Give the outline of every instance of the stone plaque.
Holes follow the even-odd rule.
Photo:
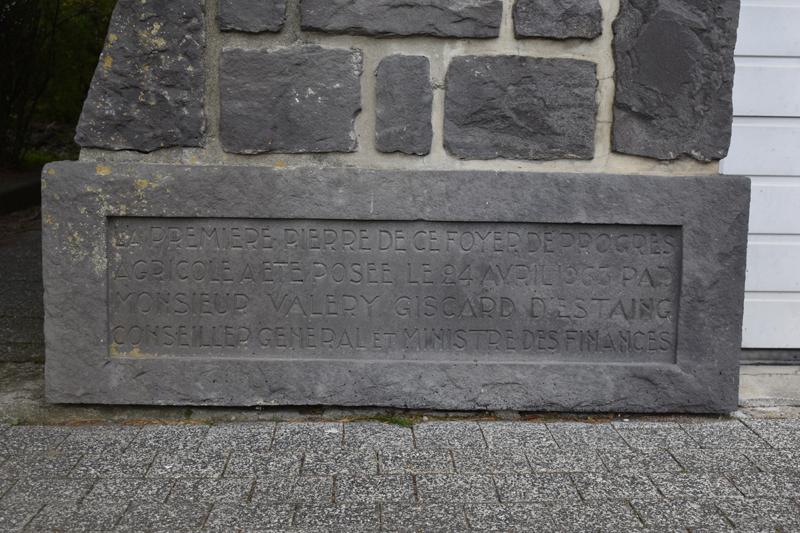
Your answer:
[[[46,167],[43,186],[43,207],[48,399],[55,402],[211,405],[375,405],[422,408],[664,412],[725,412],[736,408],[749,191],[749,181],[733,177],[665,177],[474,172],[415,172],[342,169],[296,169],[61,163]]]
[[[675,361],[678,291],[680,285],[681,239],[679,227],[601,225],[444,222],[164,218],[125,218],[111,218],[108,233],[109,340],[110,356],[172,357],[206,355],[219,357],[244,356],[259,358],[502,361],[558,360],[654,363]]]

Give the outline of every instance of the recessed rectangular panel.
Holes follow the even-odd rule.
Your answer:
[[[727,412],[736,408],[749,202],[749,180],[727,176],[678,177],[528,173],[406,171],[318,168],[286,169],[78,162],[48,165],[43,176],[43,250],[45,290],[46,383],[48,401],[71,403],[218,405],[322,405],[495,410],[500,409],[605,412]]]
[[[674,362],[681,265],[680,227],[505,223],[166,218],[112,218],[109,225],[109,347],[113,356],[236,356],[311,359],[336,359],[557,360],[632,362]]]

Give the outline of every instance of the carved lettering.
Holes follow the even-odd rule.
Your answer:
[[[130,218],[109,219],[108,254],[109,345],[112,356],[162,357],[357,358],[368,360],[456,359],[482,361],[547,359],[555,361],[666,362],[675,361],[682,249],[680,227],[516,223]]]

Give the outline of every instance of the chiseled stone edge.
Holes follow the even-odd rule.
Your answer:
[[[119,0],[113,12],[105,44],[88,93],[76,131],[75,140],[80,147],[148,152],[167,147],[200,147],[204,145],[206,124],[204,104],[206,75],[204,58],[206,46],[205,1],[198,0]]]
[[[612,148],[615,152],[664,160],[672,160],[689,157],[702,162],[720,160],[727,156],[731,138],[733,113],[734,52],[741,0],[621,0],[620,11],[613,25],[614,37],[615,83],[614,117],[612,129]],[[699,57],[691,58],[701,63],[690,73],[682,72],[681,55],[692,52],[688,46],[675,44],[674,30],[647,50],[641,41],[641,29],[653,27],[652,17],[671,5],[675,5],[667,19],[693,34],[703,46]],[[655,67],[662,70],[661,80],[680,79],[681,74],[694,81],[702,76],[704,82],[700,90],[693,87],[684,88],[662,87],[640,75],[640,69]],[[643,49],[651,56],[643,61],[630,56]],[[681,96],[688,96],[688,101],[682,101]],[[686,106],[676,112],[676,106]]]
[[[376,101],[375,105],[376,123],[376,149],[381,152],[401,152],[406,154],[423,156],[430,153],[433,133],[431,119],[432,112],[433,90],[430,78],[430,62],[426,56],[414,56],[394,55],[383,58],[380,63],[376,72]]]
[[[286,15],[286,0],[219,0],[217,19],[220,31],[225,32],[239,31],[248,33],[279,32],[283,28]]]
[[[584,12],[575,15],[561,9],[563,0],[515,0],[513,8],[513,18],[515,37],[520,38],[547,38],[563,40],[574,38],[591,40],[599,37],[602,33],[603,12],[599,0],[572,0],[573,4],[588,9]],[[529,18],[527,11],[537,7],[543,10],[548,9],[548,4],[556,6],[557,11],[551,11],[548,15],[539,20]]]
[[[308,31],[381,37],[404,36],[419,36],[474,38],[498,38],[502,20],[503,0],[424,0],[301,0],[301,28]],[[410,9],[416,11],[413,16],[395,11]]]
[[[275,170],[268,168],[114,164],[106,166],[70,161],[46,166],[43,178],[43,234],[46,322],[46,393],[50,402],[76,403],[216,405],[362,405],[451,409],[504,409],[599,412],[728,412],[736,409],[749,206],[749,179],[729,176],[700,177],[510,173],[469,171],[441,172],[316,169]],[[229,217],[394,220],[524,221],[562,223],[679,225],[683,227],[683,266],[676,364],[474,363],[455,362],[351,361],[179,358],[109,358],[107,325],[106,216],[217,216]]]

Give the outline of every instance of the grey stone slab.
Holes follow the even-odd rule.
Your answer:
[[[749,420],[744,423],[766,441],[774,448],[779,449],[796,450],[800,449],[800,420]]]
[[[595,119],[597,107],[595,93],[597,85],[596,64],[587,61],[568,59],[545,59],[520,56],[463,56],[452,59],[447,72],[444,127],[444,144],[447,151],[461,159],[490,159],[501,158],[534,160],[565,159],[591,159],[594,155]]]
[[[128,447],[142,429],[138,427],[128,426],[115,427],[111,426],[86,426],[74,428],[66,439],[59,445],[59,449],[70,451],[93,453],[119,453]]]
[[[170,479],[148,479],[126,478],[103,478],[98,480],[86,497],[87,500],[110,501],[125,501],[159,503],[165,502],[170,493],[175,481]]]
[[[686,472],[709,472],[732,473],[757,470],[756,466],[743,454],[735,450],[727,449],[681,449],[677,450],[671,450],[671,454],[681,465]]]
[[[425,422],[414,426],[414,434],[416,447],[421,449],[426,448],[450,448],[454,449],[471,448],[486,449],[486,444],[478,422],[462,421]]]
[[[0,441],[0,454],[7,455],[22,453],[30,453],[45,452],[56,449],[67,437],[70,433],[70,429],[56,426],[12,426],[1,436],[4,437]]]
[[[785,449],[779,450],[749,450],[745,452],[746,457],[761,471],[779,474],[782,473],[800,473],[800,450],[796,449],[793,450]]]
[[[286,14],[286,0],[221,0],[218,7],[217,21],[221,31],[239,31],[251,33],[272,32],[279,32],[283,27]]]
[[[317,46],[301,46],[268,51],[263,50],[223,49],[220,61],[220,139],[225,152],[248,154],[268,152],[291,153],[318,152],[354,152],[357,148],[357,139],[354,129],[355,119],[361,109],[361,90],[360,81],[363,59],[361,51],[353,49],[327,49]]]
[[[43,507],[44,503],[37,501],[22,502],[16,501],[12,502],[8,502],[0,500],[0,530],[4,533],[21,531],[24,526],[30,522],[39,511]]]
[[[407,473],[411,474],[432,473],[453,473],[454,469],[452,456],[449,450],[433,448],[432,449],[394,450],[379,450],[379,470],[381,474],[392,474]]]
[[[730,498],[741,497],[741,493],[736,488],[723,474],[711,473],[672,473],[656,472],[650,474],[650,478],[657,488],[665,497],[674,499],[683,498],[692,499],[713,498]]]
[[[780,497],[800,497],[800,474],[796,471],[773,473],[763,472],[745,472],[729,474],[730,479],[741,492],[749,498]]]
[[[538,450],[527,450],[526,455],[533,472],[603,472],[607,471],[602,461],[594,450],[576,447],[559,449],[546,448]]]
[[[154,478],[217,478],[222,477],[230,452],[222,452],[215,450],[210,450],[196,451],[159,452],[147,473],[147,477]]]
[[[223,476],[236,478],[249,477],[268,477],[273,475],[290,476],[299,474],[303,458],[302,451],[279,450],[261,453],[240,450],[232,452]]]
[[[356,448],[382,450],[397,449],[412,450],[414,446],[414,437],[410,428],[390,424],[361,422],[345,424],[343,445],[347,448]]]
[[[696,499],[690,496],[684,499],[648,500],[634,500],[630,503],[647,528],[678,528],[696,530],[694,529],[727,530],[730,526],[711,500],[702,498]]]
[[[544,505],[551,505],[551,501],[546,504],[532,504],[528,503],[516,504],[477,504],[471,503],[464,505],[464,510],[470,525],[474,529],[480,531],[540,531],[553,530],[555,526],[550,520]],[[565,523],[560,525],[564,527]]]
[[[296,476],[274,475],[257,479],[254,491],[251,498],[252,502],[280,502],[317,504],[334,503],[334,493],[333,478],[329,476]]]
[[[432,140],[432,127],[431,120],[433,96],[433,89],[430,77],[430,62],[426,56],[412,56],[395,55],[382,58],[376,72],[376,101],[375,148],[381,152],[399,152],[411,155],[426,155],[430,153]]]
[[[747,449],[754,449],[769,448],[767,442],[743,424],[737,420],[718,421],[687,423],[682,424],[684,429],[698,444],[702,448],[728,448],[739,451]]]
[[[515,451],[503,449],[496,449],[489,451],[478,449],[454,449],[452,453],[456,472],[461,473],[531,473],[531,468],[524,453],[520,451]]]
[[[52,402],[87,403],[227,405],[372,405],[451,409],[540,409],[556,411],[725,412],[735,408],[739,342],[743,289],[748,186],[746,178],[565,175],[479,172],[417,172],[346,169],[292,169],[112,164],[98,176],[95,163],[54,164],[45,169],[44,210],[44,241],[48,302],[47,398]],[[277,337],[224,348],[165,346],[149,335],[137,349],[154,357],[129,357],[134,348],[128,334],[142,317],[107,296],[139,284],[115,277],[118,258],[158,259],[146,249],[125,250],[125,227],[139,234],[159,225],[227,230],[247,224],[270,225],[278,219],[290,229],[320,229],[320,224],[365,231],[374,238],[381,228],[472,234],[492,228],[503,236],[553,233],[575,242],[563,259],[584,257],[577,243],[584,232],[592,243],[610,230],[618,243],[612,252],[589,251],[594,261],[614,257],[613,268],[681,265],[680,285],[625,291],[633,297],[659,293],[674,301],[675,316],[646,322],[664,335],[650,353],[632,335],[633,349],[624,350],[627,330],[615,321],[594,319],[585,323],[602,329],[615,346],[583,353],[555,348],[545,335],[532,334],[538,341],[529,350],[513,344],[487,356],[487,344],[499,342],[495,335],[470,337],[466,351],[444,346],[400,352],[384,347],[366,352],[352,347],[297,348],[289,358]],[[358,318],[360,331],[398,327],[389,300],[376,316]],[[516,285],[502,289],[532,313],[533,288]],[[565,285],[540,288],[555,298],[579,299],[592,296]],[[312,319],[314,325],[342,332],[355,326],[351,319]],[[434,285],[429,294],[423,285],[411,291],[415,296],[446,297],[447,286]],[[473,250],[470,256],[504,264],[514,254],[491,254]],[[393,271],[409,262],[373,250],[358,257],[386,257]],[[255,329],[255,339],[264,327],[258,313],[248,312],[240,318]],[[178,288],[173,283],[151,280],[142,285],[150,290]],[[630,254],[636,244],[674,253]],[[567,336],[552,311],[544,323]],[[250,299],[253,308],[268,310],[269,299]],[[420,267],[433,255],[420,252],[411,263]],[[294,314],[286,323],[299,328],[308,322]],[[236,256],[253,262],[261,252],[250,250]],[[204,327],[221,326],[218,318],[198,319]],[[525,323],[519,315],[512,322],[524,338]],[[205,252],[189,250],[179,257],[205,257]],[[491,330],[497,320],[480,318],[479,323]],[[494,206],[503,206],[503,224],[498,223]],[[422,330],[430,319],[408,319]],[[615,296],[623,289],[621,282],[608,289]],[[134,185],[143,178],[153,185],[142,189]],[[110,347],[105,342],[113,329],[117,336]],[[77,231],[83,238],[78,243],[68,237]],[[220,205],[225,205],[224,218],[217,219]],[[473,371],[477,357],[482,372]],[[108,255],[109,237],[115,253]],[[700,302],[717,301],[713,308]]]
[[[629,506],[621,502],[605,501],[603,502],[569,502],[553,503],[551,507],[546,509],[546,514],[552,523],[566,531],[581,532],[590,530],[601,531],[615,531],[636,530],[640,528],[641,524]]]
[[[284,423],[278,424],[274,439],[273,449],[278,450],[284,449],[299,450],[333,449],[341,447],[344,439],[344,425],[340,423],[320,423],[311,422],[307,423]]]
[[[546,425],[541,423],[511,422],[480,422],[479,424],[489,448],[498,449],[507,448],[518,450],[533,449],[537,450],[547,447],[558,447]]]
[[[482,474],[455,474],[451,475],[429,474],[416,475],[417,491],[417,496],[420,502],[426,503],[479,502],[497,502],[498,498],[495,487],[491,476]]]
[[[634,426],[625,423],[613,425],[618,433],[632,448],[643,450],[693,448],[697,447],[697,442],[688,435],[678,423],[654,423],[647,425],[638,424]]]
[[[599,456],[607,468],[613,472],[617,471],[648,472],[678,472],[682,471],[682,467],[672,456],[667,450],[644,450],[612,449],[599,452]]]
[[[92,501],[84,503],[64,502],[56,502],[48,503],[35,517],[28,525],[26,529],[32,531],[111,531],[127,508],[128,502],[111,502]]]
[[[69,473],[69,477],[78,478],[97,478],[102,477],[125,478],[129,477],[136,478],[143,478],[156,456],[156,451],[146,451],[142,452],[131,451],[118,453],[86,454]]]
[[[584,500],[627,499],[637,498],[642,499],[658,498],[658,493],[646,474],[638,473],[623,473],[613,472],[611,473],[575,473],[571,474],[579,492]]]
[[[496,484],[501,502],[505,503],[547,501],[565,501],[578,500],[580,497],[571,478],[568,474],[518,474],[514,475],[502,474],[493,476]]]
[[[182,425],[153,425],[143,427],[137,436],[126,449],[133,451],[148,451],[152,450],[159,451],[163,450],[172,452],[181,451],[189,451],[198,449],[203,442],[209,430],[208,426]]]
[[[123,0],[118,2],[112,15],[107,38],[77,128],[76,141],[80,146],[117,150],[134,150],[146,152],[170,146],[193,147],[202,146],[205,138],[205,117],[204,113],[205,79],[204,57],[206,46],[204,4],[203,0],[157,0],[146,2]]]
[[[414,505],[391,503],[386,503],[381,505],[381,527],[382,531],[399,532],[414,532],[421,531],[434,533],[455,532],[467,531],[468,527],[463,509],[456,504],[438,505]]]
[[[20,503],[31,502],[70,501],[76,501],[81,499],[93,488],[94,480],[80,480],[53,478],[45,479],[19,479],[7,492],[3,498],[3,503],[14,502]]]
[[[566,448],[585,447],[592,449],[628,449],[627,444],[610,424],[598,424],[567,422],[548,423],[548,427],[558,445]]]
[[[81,454],[53,450],[49,452],[32,454],[16,455],[11,457],[0,465],[0,478],[10,479],[17,478],[38,478],[67,477],[81,458]]]
[[[127,510],[120,521],[117,529],[124,531],[160,530],[165,531],[194,531],[199,530],[209,517],[210,505],[198,503],[169,503],[133,503]]]
[[[499,531],[556,531],[560,532],[607,531],[641,530],[641,523],[628,505],[620,501],[605,501],[603,502],[547,502],[503,505],[469,504],[464,507],[470,524],[476,530]]]
[[[336,477],[335,492],[335,501],[342,503],[371,503],[376,502],[399,503],[414,503],[415,501],[412,476],[408,475],[379,475],[345,474]]]
[[[284,530],[291,526],[293,507],[289,505],[274,504],[270,505],[258,504],[228,504],[215,505],[204,527],[212,531],[237,531]]]
[[[616,85],[612,148],[618,152],[666,160],[687,156],[702,161],[719,160],[727,155],[731,135],[734,64],[733,58],[739,12],[739,0],[712,1],[666,0],[623,0],[614,27],[614,51],[616,70]]]
[[[721,500],[714,502],[722,512],[734,525],[739,530],[754,530],[758,528],[768,529],[773,531],[777,528],[783,528],[791,531],[800,526],[800,507],[796,501],[782,497],[762,499],[743,499]]]
[[[201,448],[224,450],[239,450],[249,452],[262,452],[270,449],[276,428],[276,424],[272,422],[259,422],[244,424],[222,424],[213,426],[209,429]]]
[[[379,529],[380,525],[379,509],[377,504],[331,504],[327,505],[301,505],[297,507],[294,520],[295,526],[301,529],[357,532],[375,531]]]
[[[12,479],[6,479],[0,478],[0,499],[2,499],[3,495],[15,484],[16,480]]]
[[[599,0],[515,0],[513,13],[515,34],[517,38],[526,37],[537,37],[561,39],[577,38],[588,39],[594,39],[602,33],[603,12]]]
[[[458,2],[450,2],[446,0],[304,0],[301,4],[301,27],[305,30],[373,36],[394,36],[425,35],[437,37],[487,38],[498,37],[502,14],[502,2],[498,0],[466,0]]]
[[[212,503],[243,503],[247,502],[253,490],[255,481],[251,479],[228,478],[220,479],[187,479],[177,479],[171,490],[168,499],[168,503],[181,502]]]
[[[347,449],[343,450],[317,450],[306,453],[302,468],[302,474],[317,476],[355,473],[364,474],[378,474],[378,466],[377,452],[369,449]]]

